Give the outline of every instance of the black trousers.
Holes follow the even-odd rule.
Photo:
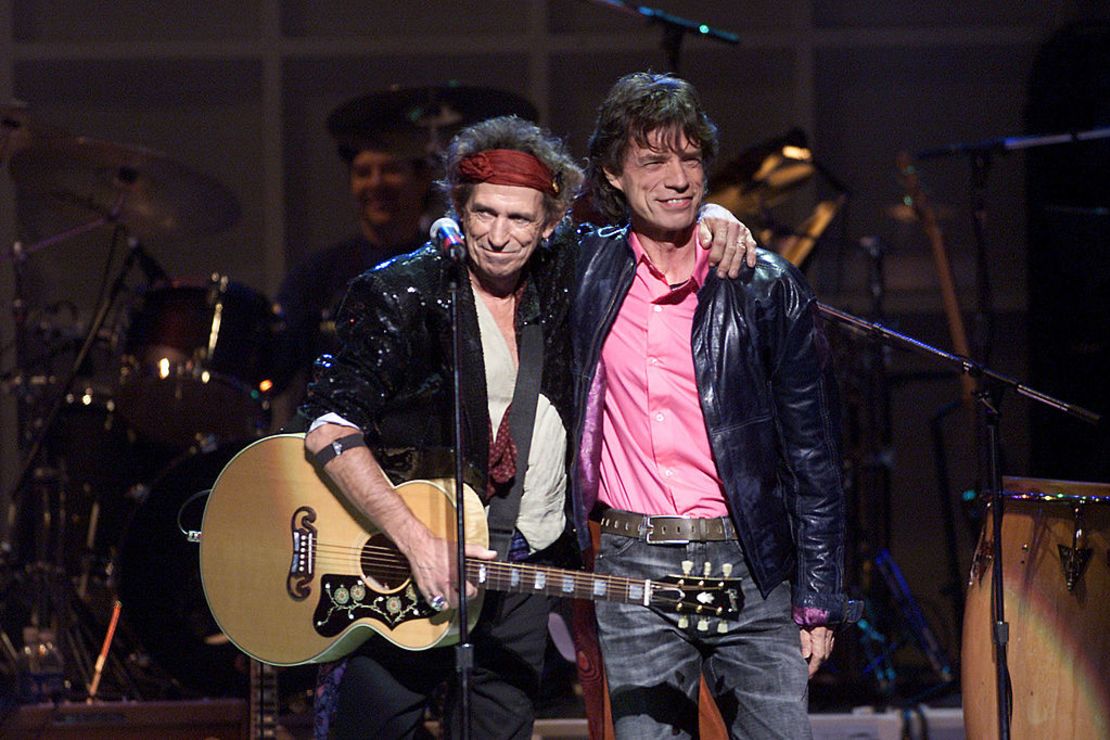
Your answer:
[[[447,738],[460,736],[460,700],[455,669],[456,650],[454,646],[423,651],[406,651],[376,636],[351,655],[340,684],[336,713],[331,726],[334,738],[416,738],[431,696],[443,681],[448,681],[443,724]],[[471,736],[475,738],[530,738],[534,721],[534,701],[538,693],[546,644],[549,598],[543,595],[487,593],[478,624],[470,636],[474,651],[474,665],[471,676]]]

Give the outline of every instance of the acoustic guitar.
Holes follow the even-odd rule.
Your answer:
[[[305,457],[302,434],[281,434],[261,439],[242,450],[221,472],[207,500],[200,538],[200,569],[206,600],[217,623],[233,644],[255,660],[281,666],[332,661],[348,653],[374,634],[408,650],[421,650],[457,642],[457,610],[434,611],[420,596],[404,557],[380,530],[348,508]],[[466,564],[467,580],[477,584],[480,594],[468,602],[470,621],[476,622],[484,589],[639,604],[689,614],[699,629],[709,629],[709,621],[735,618],[742,604],[740,579],[708,576],[708,565],[701,574],[670,575],[659,580],[625,578],[529,564],[469,559]],[[395,490],[419,520],[438,536],[451,541],[456,531],[453,484],[449,479],[405,482]],[[468,542],[484,546],[489,542],[484,506],[468,487],[463,505]],[[716,630],[727,629],[727,622],[717,621]]]

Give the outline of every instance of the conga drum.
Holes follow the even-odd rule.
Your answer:
[[[1012,693],[1011,735],[1015,740],[1049,738],[1110,738],[1110,485],[1020,478],[1004,478],[1001,548],[1003,575],[1004,620],[1009,624],[1008,666]],[[998,738],[994,645],[992,641],[993,512],[989,512],[971,565],[963,627],[962,680],[965,729],[969,738]]]

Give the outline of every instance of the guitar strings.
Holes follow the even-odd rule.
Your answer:
[[[597,598],[609,600],[626,600],[626,590],[631,586],[643,587],[645,579],[545,567],[524,563],[508,563],[501,561],[489,561],[472,558],[467,561],[468,578],[477,576],[477,570],[484,566],[487,571],[486,585],[498,590],[505,590],[513,571],[518,571],[522,578],[516,589],[520,591],[537,591],[557,595],[565,593],[562,586],[568,577],[572,580],[574,593],[587,593]],[[357,565],[371,571],[346,574],[360,577],[366,575],[376,578],[398,578],[405,581],[412,580],[411,570],[406,560],[395,548],[369,544],[357,547],[322,542],[318,541],[315,548],[315,571],[327,570],[328,566],[342,568]],[[672,606],[680,604],[685,600],[665,595],[669,591],[682,591],[680,586],[649,580],[650,599],[653,603]],[[542,589],[531,588],[522,580],[526,576],[534,576],[540,573],[545,576],[546,582]],[[600,581],[607,585],[602,595],[595,594],[594,587]],[[718,590],[710,584],[701,584],[700,590]],[[718,580],[712,577],[704,577],[704,581]]]
[[[411,572],[406,560],[393,548],[372,545],[359,548],[331,545],[321,543],[317,545],[317,564],[323,563],[346,564],[356,557],[361,564],[376,566],[393,574],[407,574]],[[566,569],[555,569],[524,563],[507,563],[500,561],[488,561],[472,558],[467,561],[475,569],[483,565],[495,575],[506,575],[512,570],[524,571],[534,574],[542,571],[556,578],[562,579],[569,576],[590,585],[600,579],[605,581],[638,584],[643,583],[643,579],[606,575]],[[338,557],[334,558],[324,558],[320,557],[322,551]]]
[[[389,569],[394,573],[409,574],[412,570],[406,565],[407,561],[394,548],[370,545],[359,548],[321,543],[317,543],[317,563],[347,564],[353,557],[358,558],[361,564],[379,565]],[[544,572],[557,578],[564,578],[568,576],[591,583],[599,579],[608,581],[635,584],[642,584],[645,579],[599,574],[584,571],[576,571],[568,569],[552,568],[525,563],[508,563],[501,561],[489,561],[472,558],[467,561],[476,568],[483,564],[489,571],[503,571],[520,570],[532,572]],[[319,557],[322,551],[340,557],[336,559]],[[652,584],[658,587],[666,587],[666,584]],[[714,577],[706,577],[705,580],[712,581]]]

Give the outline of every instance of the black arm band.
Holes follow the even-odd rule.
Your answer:
[[[352,434],[337,438],[329,443],[318,452],[314,456],[315,463],[322,469],[330,460],[353,448],[367,446],[363,434],[359,432]]]

